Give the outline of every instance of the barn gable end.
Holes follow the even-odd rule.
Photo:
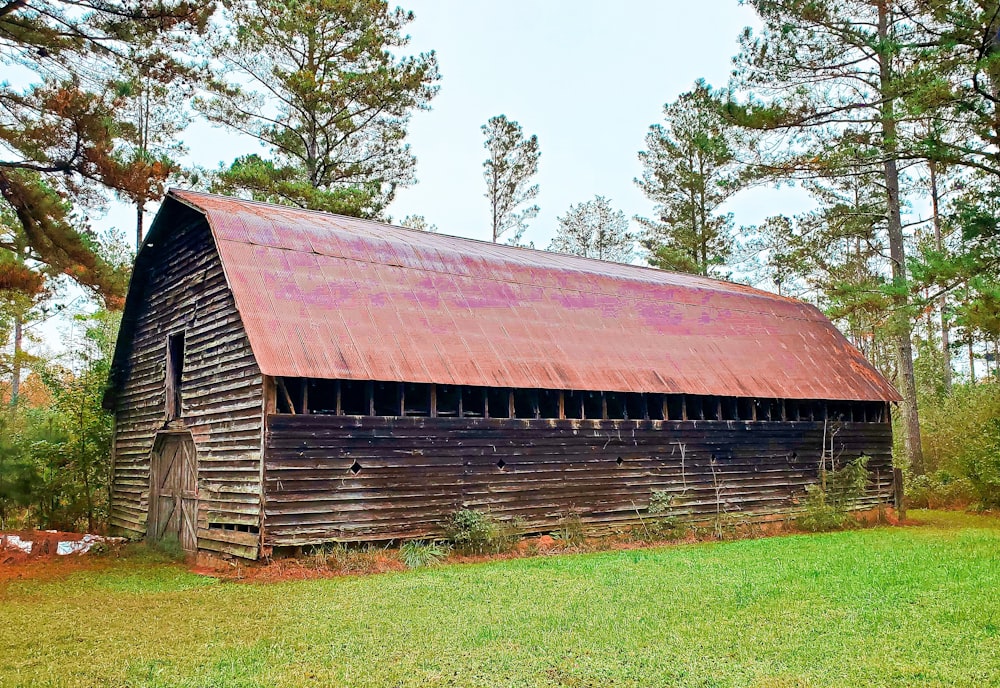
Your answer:
[[[123,532],[136,536],[145,534],[151,506],[150,460],[158,437],[189,434],[194,443],[197,475],[195,529],[198,548],[228,552],[255,558],[258,552],[260,519],[260,488],[263,381],[226,279],[213,237],[203,214],[169,198],[150,230],[136,263],[113,365],[112,393],[107,400],[115,415],[115,429],[111,524]],[[171,339],[180,353],[180,417],[169,419],[167,396]]]

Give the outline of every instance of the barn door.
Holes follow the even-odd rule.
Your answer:
[[[151,458],[151,498],[147,536],[153,540],[176,537],[184,550],[194,552],[197,547],[196,528],[197,506],[197,468],[195,448],[190,434],[169,433],[157,438]]]

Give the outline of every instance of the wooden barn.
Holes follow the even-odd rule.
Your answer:
[[[889,407],[898,394],[816,308],[799,301],[716,280],[428,233],[326,214],[175,190],[167,196],[136,259],[106,403],[115,416],[111,520],[116,529],[134,537],[176,535],[184,547],[255,558],[279,548],[335,541],[386,540],[434,535],[453,512],[465,506],[519,519],[525,531],[545,531],[571,513],[596,529],[636,523],[655,492],[673,496],[677,511],[694,517],[725,512],[757,517],[795,510],[817,473],[824,449],[841,462],[868,454],[871,479],[869,502],[893,499]]]

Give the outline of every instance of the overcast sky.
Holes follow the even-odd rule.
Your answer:
[[[520,123],[527,134],[537,134],[542,152],[539,175],[541,213],[530,225],[524,239],[546,248],[561,216],[569,206],[602,194],[629,216],[650,214],[653,207],[632,181],[642,173],[637,157],[649,125],[662,119],[662,107],[703,77],[717,87],[726,83],[740,30],[755,23],[754,13],[734,0],[679,1],[511,0],[502,3],[452,0],[409,0],[402,5],[415,13],[416,19],[409,27],[411,52],[437,51],[441,72],[440,91],[428,111],[414,114],[408,138],[417,157],[417,185],[401,190],[388,212],[397,222],[410,213],[423,215],[445,233],[484,239],[490,238],[489,214],[481,168],[485,155],[481,125],[499,113]],[[185,134],[192,162],[212,169],[244,153],[262,150],[256,142],[197,123]],[[755,188],[730,202],[737,226],[755,223],[772,213],[800,211],[803,202],[798,194]],[[101,224],[128,229],[132,223],[131,211],[112,211]]]

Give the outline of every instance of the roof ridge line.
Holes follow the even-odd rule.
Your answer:
[[[370,265],[383,265],[433,274],[454,277],[456,273],[422,267],[414,267],[386,261],[375,261],[316,252],[310,249],[309,254]],[[824,324],[829,320],[813,305],[803,301],[793,301],[792,303],[800,306],[800,310],[815,309],[820,317],[798,317],[772,313],[767,313],[775,317],[789,320]],[[215,228],[209,224],[216,241],[249,246],[257,246],[275,250],[288,251],[301,254],[307,252],[298,249],[224,238],[215,235]],[[631,294],[622,295],[599,291],[585,291],[555,285],[552,289],[573,293],[597,295],[619,298],[625,298],[634,303],[638,303],[642,300]],[[762,311],[742,309],[734,307],[724,308],[708,304],[681,302],[685,304],[709,309],[716,312],[727,311],[760,315]],[[542,288],[536,284],[512,280],[505,280],[493,277],[476,276],[476,278],[502,284],[515,284],[521,286]],[[767,296],[750,295],[767,302]],[[689,291],[692,287],[675,286]]]
[[[219,195],[201,191],[183,189],[172,187],[168,190],[168,195],[189,194],[224,200],[228,202],[259,206],[266,209],[308,214],[362,223],[376,227],[402,231],[419,236],[431,235],[449,240],[455,240],[461,242],[474,242],[485,246],[499,248],[503,251],[519,251],[535,255],[564,258],[574,261],[583,261],[601,265],[631,269],[652,274],[674,275],[685,279],[721,285],[718,291],[726,291],[726,287],[733,287],[728,291],[795,304],[806,303],[801,300],[767,291],[753,286],[709,276],[657,268],[653,266],[619,262],[510,244],[505,244],[472,237],[465,237],[439,232],[429,233],[425,231],[365,218],[361,218],[318,210]],[[250,242],[245,242],[251,245],[263,245]],[[379,238],[388,241],[384,236]]]

